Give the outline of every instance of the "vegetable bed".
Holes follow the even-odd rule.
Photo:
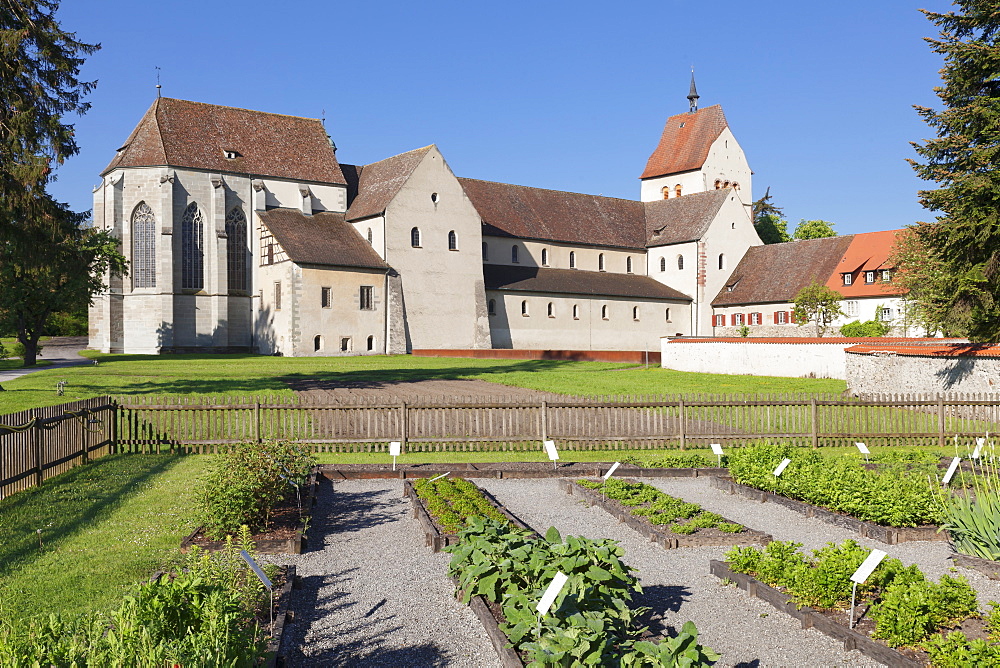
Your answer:
[[[975,592],[963,577],[944,576],[936,583],[927,579],[916,566],[905,567],[898,559],[884,559],[857,591],[857,604],[854,609],[855,627],[850,629],[851,576],[869,554],[869,550],[849,540],[839,545],[830,544],[807,555],[798,551],[799,543],[773,542],[762,550],[750,547],[732,549],[726,556],[727,562],[711,561],[711,572],[721,579],[736,583],[740,588],[800,620],[804,628],[812,627],[843,642],[846,650],[857,649],[872,658],[892,666],[1000,665],[1000,615],[995,608],[986,614],[980,614]]]
[[[320,465],[320,471],[330,479],[382,479],[389,478],[408,479],[433,478],[446,473],[452,473],[455,477],[468,478],[552,478],[588,476],[601,477],[612,467],[612,463],[592,462],[565,462],[553,467],[551,463],[537,462],[463,462],[453,463],[399,464],[394,469],[391,464],[330,464]],[[645,467],[624,460],[620,465],[619,471],[635,477],[700,477],[727,474],[727,468],[709,467],[694,461],[662,459],[651,462]]]
[[[444,546],[457,544],[459,531],[464,527],[470,518],[488,518],[528,531],[532,530],[498,503],[490,493],[463,479],[440,479],[432,482],[426,479],[404,482],[403,494],[411,500],[414,515],[425,529],[425,545],[431,547],[434,552],[440,551]]]
[[[729,545],[753,543],[766,545],[772,540],[771,536],[728,521],[720,515],[703,510],[700,506],[668,495],[652,486],[642,482],[612,478],[605,483],[590,480],[560,481],[560,487],[567,493],[581,496],[591,504],[599,507],[630,527],[667,549],[716,545]]]

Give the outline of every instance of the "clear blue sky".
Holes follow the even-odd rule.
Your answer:
[[[686,110],[690,67],[694,64],[702,106],[720,103],[755,172],[754,197],[769,187],[793,227],[802,217],[832,220],[841,234],[896,228],[933,217],[917,203],[918,180],[905,160],[915,156],[909,142],[931,136],[911,105],[936,106],[941,60],[922,39],[937,33],[917,8],[947,10],[947,1],[849,0],[840,3],[774,2],[579,2],[510,0],[502,3],[446,2],[222,2],[179,0],[167,3],[78,0],[64,3],[58,15],[65,29],[104,47],[87,61],[82,76],[98,80],[89,114],[74,121],[81,152],[60,168],[51,192],[81,211],[90,208],[99,175],[155,97],[155,65],[160,67],[164,96],[311,117],[324,113],[341,162],[364,164],[435,142],[458,176],[637,199],[640,174],[668,116]]]

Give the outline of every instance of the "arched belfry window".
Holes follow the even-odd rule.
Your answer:
[[[680,184],[676,184],[678,185],[675,185],[675,197],[680,197],[682,194],[682,187]]]
[[[666,186],[661,189],[661,194],[662,192],[663,199],[668,199],[670,195],[670,190],[669,186]]]
[[[201,290],[204,286],[203,266],[204,262],[204,222],[202,213],[196,203],[191,203],[184,211],[181,224],[182,278],[181,289]]]
[[[133,211],[131,222],[132,254],[131,263],[133,288],[149,288],[156,287],[156,255],[155,248],[156,232],[155,217],[149,206],[145,202],[141,202]]]
[[[225,225],[227,237],[227,253],[228,287],[230,293],[249,290],[247,269],[248,265],[248,252],[247,223],[246,218],[241,208],[235,206],[226,216]]]

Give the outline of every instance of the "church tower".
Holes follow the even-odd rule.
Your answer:
[[[715,105],[702,109],[698,108],[698,97],[693,71],[688,97],[690,111],[668,118],[658,145],[651,155],[641,176],[640,200],[649,202],[730,187],[737,192],[742,203],[748,208],[752,205],[751,171],[743,151],[729,127],[721,106]]]

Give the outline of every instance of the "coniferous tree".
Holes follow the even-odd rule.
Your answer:
[[[936,137],[913,145],[923,161],[910,161],[921,178],[937,183],[937,189],[920,191],[921,203],[929,210],[939,212],[936,223],[914,227],[926,248],[939,261],[950,287],[948,317],[951,331],[962,331],[974,341],[993,342],[1000,340],[1000,7],[995,0],[955,0],[957,11],[942,13],[920,10],[941,29],[939,39],[927,38],[933,51],[943,56],[942,85],[934,89],[944,105],[940,111],[917,106],[918,113],[936,133]]]
[[[82,114],[90,107],[83,99],[96,83],[80,81],[79,70],[85,56],[97,50],[100,46],[77,41],[75,34],[63,31],[55,17],[59,4],[58,0],[0,0],[0,240],[31,223],[29,218],[33,202],[43,197],[46,184],[51,180],[53,168],[79,151],[73,135],[73,126],[64,122],[64,117],[75,113]]]
[[[784,218],[782,209],[774,205],[768,187],[764,196],[752,203],[753,224],[763,244],[770,244],[786,242],[792,240],[787,231],[787,222]]]

